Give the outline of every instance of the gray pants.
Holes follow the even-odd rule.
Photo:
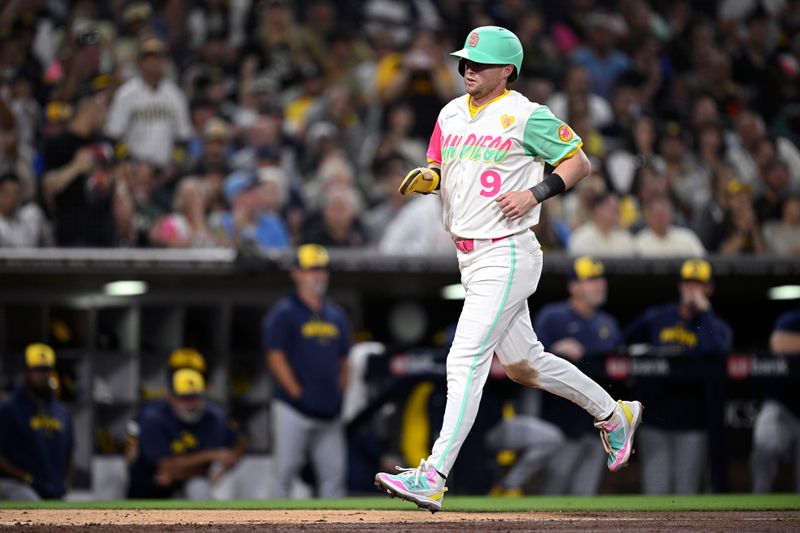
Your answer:
[[[0,500],[31,501],[39,500],[41,499],[34,489],[30,485],[14,479],[6,478],[0,478]]]
[[[768,400],[764,404],[755,421],[753,433],[753,451],[751,461],[753,492],[758,493],[767,493],[772,491],[778,471],[779,464],[782,459],[791,459],[794,463],[794,469],[795,491],[800,492],[800,420],[787,408],[782,404],[776,401]]]
[[[645,494],[694,494],[699,493],[704,471],[707,442],[706,432],[700,430],[667,430],[650,427],[642,427],[636,435],[642,466],[642,489]]]
[[[486,438],[487,445],[494,450],[512,450],[517,452],[517,458],[513,465],[499,483],[504,489],[519,489],[544,466],[546,461],[557,451],[564,439],[562,432],[553,424],[532,416],[518,416],[502,421],[489,432]]]
[[[276,400],[272,402],[274,455],[276,475],[273,498],[290,498],[292,482],[299,472],[306,457],[306,453],[310,450],[311,459],[318,481],[318,492],[320,498],[337,498],[346,496],[346,447],[343,427],[340,420],[318,420],[306,416],[280,400]]]
[[[552,456],[545,472],[542,488],[542,494],[553,495],[569,494],[574,495],[588,496],[597,494],[599,486],[606,468],[607,456],[597,433],[583,435],[579,438],[566,440],[560,445],[558,452]]]
[[[187,480],[182,488],[178,490],[173,494],[173,498],[193,500],[207,500],[211,499],[211,486],[208,478],[201,476],[196,476]]]

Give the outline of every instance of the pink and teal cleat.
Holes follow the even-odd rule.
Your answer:
[[[377,473],[375,477],[375,486],[380,490],[385,491],[391,496],[400,498],[415,503],[421,508],[428,509],[433,513],[441,510],[442,502],[444,495],[447,490],[445,486],[445,479],[423,459],[418,468],[406,468],[396,467],[400,474]]]
[[[634,434],[642,421],[642,415],[644,408],[640,402],[636,401],[631,402],[619,400],[617,407],[611,417],[604,421],[595,421],[594,426],[600,430],[600,435],[605,451],[609,454],[607,464],[609,470],[613,472],[627,465],[630,455],[634,452],[633,445]]]

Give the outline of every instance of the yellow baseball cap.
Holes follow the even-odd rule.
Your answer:
[[[53,368],[55,365],[55,354],[53,349],[49,346],[43,343],[34,343],[27,346],[25,352],[26,368]]]
[[[171,370],[185,368],[192,369],[201,373],[205,373],[207,369],[206,362],[203,356],[195,349],[187,347],[182,347],[173,351],[169,357],[168,362],[168,366]]]
[[[604,268],[602,263],[589,256],[582,256],[575,259],[570,275],[570,279],[573,280],[582,281],[595,278],[602,277],[604,273]]]
[[[728,194],[732,196],[742,192],[746,194],[752,194],[752,187],[744,182],[734,179],[727,184],[726,190]]]
[[[297,255],[295,263],[297,267],[303,270],[306,270],[318,268],[327,268],[329,264],[329,256],[327,251],[323,246],[316,244],[304,244],[299,247],[297,251]]]
[[[703,283],[707,283],[711,282],[712,270],[710,263],[702,259],[688,259],[683,264],[681,268],[681,279],[684,281],[694,281]]]
[[[189,368],[183,368],[176,371],[172,377],[172,392],[178,396],[186,396],[199,395],[205,393],[205,381],[201,373]]]
[[[166,52],[166,45],[162,40],[156,37],[147,37],[140,43],[139,50],[139,55],[140,57],[151,54],[154,55],[164,55]]]

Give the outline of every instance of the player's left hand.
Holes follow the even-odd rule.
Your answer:
[[[524,190],[522,191],[512,191],[501,194],[495,201],[499,204],[504,216],[512,220],[516,220],[526,215],[531,209],[537,205],[537,201],[530,190]]]

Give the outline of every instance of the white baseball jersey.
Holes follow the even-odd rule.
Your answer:
[[[555,165],[576,153],[582,147],[582,141],[569,126],[555,117],[547,107],[532,102],[516,91],[508,91],[501,96],[478,109],[472,117],[468,95],[454,99],[441,110],[427,150],[428,161],[439,166],[442,170],[440,191],[443,205],[443,221],[445,229],[453,236],[468,239],[482,239],[497,238],[520,232],[538,223],[540,209],[538,205],[523,217],[512,221],[505,217],[495,199],[503,193],[528,189],[543,180],[545,163]]]
[[[139,77],[135,77],[123,84],[115,93],[106,126],[106,133],[113,138],[125,141],[132,156],[159,165],[164,165],[170,161],[175,141],[187,141],[192,133],[187,104],[183,92],[170,80],[164,79],[155,90]]]

